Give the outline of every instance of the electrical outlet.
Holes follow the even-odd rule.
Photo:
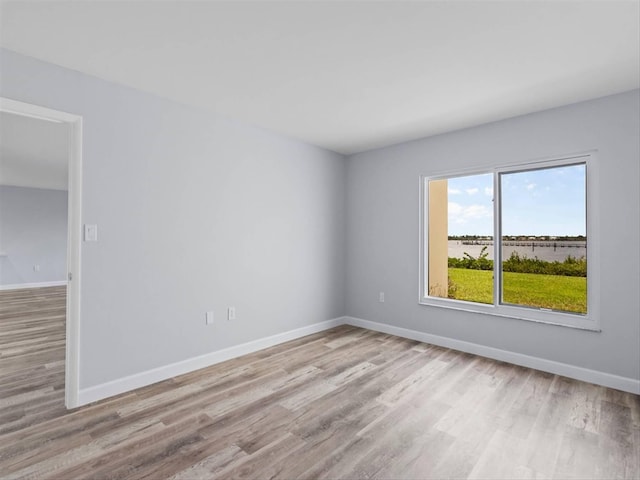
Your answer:
[[[380,303],[384,303],[385,301],[385,293],[383,292],[379,292],[379,301]]]
[[[228,320],[235,320],[236,318],[236,311],[235,307],[229,307],[228,310]]]
[[[213,311],[209,311],[207,312],[206,313],[206,325],[212,325],[214,322],[214,313]]]
[[[33,267],[33,271],[35,272],[39,272],[40,270],[40,265],[34,265]]]

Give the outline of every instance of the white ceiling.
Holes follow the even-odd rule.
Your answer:
[[[640,84],[639,1],[542,1],[448,1],[434,2],[244,2],[180,1],[76,2],[31,2],[3,1],[0,42],[6,48],[96,76],[234,117],[333,150],[346,154],[637,88]]]
[[[67,190],[68,180],[68,134],[67,125],[5,112],[0,112],[0,185],[5,185],[62,190]]]

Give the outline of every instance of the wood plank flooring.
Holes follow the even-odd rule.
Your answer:
[[[630,394],[405,339],[346,326],[316,334],[71,411],[64,409],[64,288],[0,292],[0,477],[7,479],[172,479],[259,478],[302,479],[306,478],[351,479],[489,478],[640,479],[640,397]]]

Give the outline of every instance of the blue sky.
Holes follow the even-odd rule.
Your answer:
[[[574,165],[523,172],[501,174],[502,190],[503,235],[550,235],[554,236],[575,235],[586,235],[585,186],[585,165]],[[493,235],[493,174],[478,175],[450,178],[448,183],[449,235]]]

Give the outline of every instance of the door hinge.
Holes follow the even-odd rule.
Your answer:
[[[68,281],[72,281],[72,273],[70,272],[68,272]]]

